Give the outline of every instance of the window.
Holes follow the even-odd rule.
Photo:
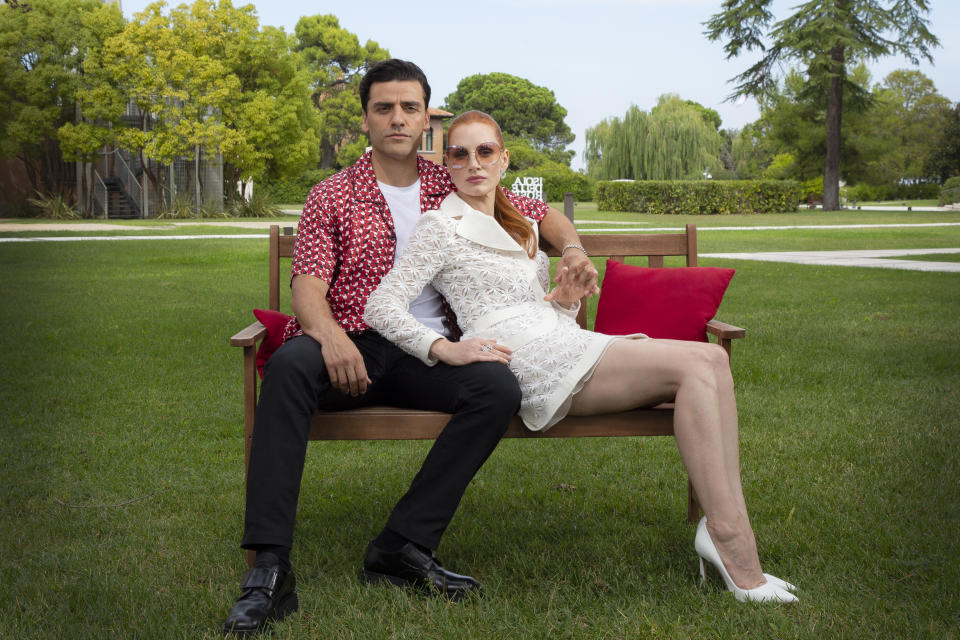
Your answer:
[[[422,139],[421,144],[420,151],[427,152],[433,152],[433,131],[432,127],[425,129]]]

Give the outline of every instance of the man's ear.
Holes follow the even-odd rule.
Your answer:
[[[369,129],[367,121],[367,115],[366,110],[361,109],[361,113],[362,121],[361,130],[366,133],[368,133]]]

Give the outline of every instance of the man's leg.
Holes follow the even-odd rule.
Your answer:
[[[368,545],[364,560],[363,577],[370,582],[385,582],[400,586],[411,586],[436,591],[456,600],[467,593],[481,591],[476,579],[446,571],[432,553],[451,519],[469,482],[495,448],[519,407],[521,393],[516,379],[506,366],[496,363],[478,363],[457,367],[440,364],[432,368],[409,356],[398,363],[384,379],[388,403],[395,405],[454,413],[453,417],[438,437],[407,492],[397,504],[379,536]]]
[[[247,479],[245,530],[241,546],[258,551],[254,566],[244,577],[241,595],[224,623],[224,631],[242,636],[257,633],[271,620],[280,619],[297,608],[295,581],[289,560],[296,512],[312,416],[320,406],[333,410],[365,405],[374,402],[375,396],[369,393],[355,398],[333,389],[329,380],[319,343],[306,335],[288,340],[273,355],[267,364],[256,414]],[[382,372],[386,353],[381,342],[358,337],[354,342],[363,355],[372,379]]]
[[[407,492],[396,505],[387,522],[387,528],[428,549],[436,549],[470,481],[498,444],[520,404],[521,394],[518,382],[509,368],[499,363],[474,363],[463,366],[452,366],[440,363],[430,368],[412,357],[393,368],[384,381],[388,386],[386,392],[393,405],[448,412],[454,415],[434,443]]]

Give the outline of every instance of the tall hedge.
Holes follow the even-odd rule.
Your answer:
[[[728,181],[720,180],[700,181],[598,181],[595,188],[595,199],[600,210],[641,212],[663,214],[722,214],[745,213],[775,213],[796,211],[803,191],[802,186],[793,181],[751,180]]]

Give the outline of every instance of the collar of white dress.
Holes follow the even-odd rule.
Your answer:
[[[453,192],[448,195],[439,208],[440,212],[452,218],[459,218],[456,230],[457,234],[473,242],[499,250],[521,252],[526,253],[524,249],[507,233],[493,217],[476,210],[459,197],[457,193]]]

